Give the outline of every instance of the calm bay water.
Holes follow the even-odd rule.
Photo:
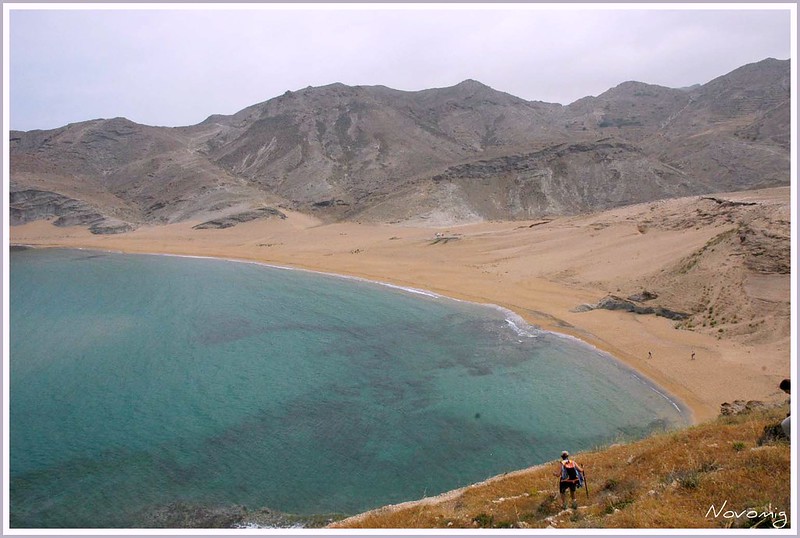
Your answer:
[[[11,527],[134,527],[142,525],[149,513],[176,501],[213,506],[246,505],[302,514],[359,512],[370,508],[436,494],[504,472],[555,459],[563,448],[572,452],[686,421],[673,403],[609,357],[578,342],[526,327],[501,310],[337,277],[217,260],[59,250],[30,250],[11,253],[10,292],[10,405]]]

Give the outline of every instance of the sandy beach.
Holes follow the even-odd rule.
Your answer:
[[[743,290],[730,296],[760,306],[758,319],[736,319],[736,326],[746,323],[759,328],[749,332],[676,329],[676,322],[662,317],[607,310],[575,311],[580,304],[593,304],[609,294],[622,296],[640,291],[647,282],[668,282],[678,262],[688,258],[735,225],[724,219],[701,219],[689,225],[673,226],[668,223],[693,215],[708,202],[695,197],[627,207],[593,215],[526,221],[494,222],[448,227],[407,226],[348,223],[324,224],[311,216],[285,211],[287,217],[248,222],[224,229],[193,229],[197,221],[142,228],[119,235],[93,235],[83,227],[57,227],[45,220],[11,228],[10,243],[44,247],[73,247],[143,253],[194,255],[248,260],[352,276],[426,290],[464,300],[498,305],[512,310],[533,325],[574,336],[613,355],[682,401],[691,411],[694,423],[717,416],[721,402],[737,400],[782,401],[786,396],[776,388],[781,379],[790,375],[789,274],[745,275]],[[789,221],[789,188],[730,194],[730,199],[753,200]],[[661,297],[676,304],[690,304],[696,291],[679,283],[665,289]]]

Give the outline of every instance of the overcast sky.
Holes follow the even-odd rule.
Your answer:
[[[703,83],[745,64],[768,58],[790,58],[791,19],[789,10],[745,10],[551,9],[477,9],[465,3],[457,9],[374,9],[297,9],[297,3],[286,9],[211,10],[199,3],[194,10],[12,10],[10,18],[10,128],[23,130],[55,128],[76,121],[123,116],[142,124],[172,126],[196,124],[214,113],[228,114],[291,90],[340,82],[350,85],[383,85],[406,91],[449,86],[470,78],[525,99],[567,104],[587,95],[596,95],[624,81],[633,80],[673,87]]]

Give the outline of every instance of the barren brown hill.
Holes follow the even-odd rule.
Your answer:
[[[196,126],[172,128],[139,125],[122,118],[83,122],[48,131],[12,132],[10,149],[12,225],[54,216],[63,218],[62,224],[84,223],[96,233],[115,233],[148,224],[227,218],[261,208],[302,211],[328,222],[346,220],[444,225],[499,219],[521,219],[572,214],[685,195],[784,185],[789,183],[789,62],[769,59],[736,70],[711,82],[684,91],[628,81],[596,97],[587,97],[568,106],[526,101],[469,79],[453,87],[407,92],[376,86],[349,87],[341,84],[292,91],[229,116],[214,115]]]

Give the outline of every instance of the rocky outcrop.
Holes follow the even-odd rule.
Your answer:
[[[640,302],[644,302],[652,300],[658,298],[658,294],[646,290],[642,290],[644,291],[634,294],[630,295],[627,299],[631,301]]]
[[[38,220],[53,219],[53,224],[57,226],[88,226],[90,231],[95,234],[111,234],[122,233],[136,229],[135,225],[105,216],[85,202],[71,198],[55,192],[31,189],[9,192],[10,210],[10,225],[19,225]]]
[[[731,416],[749,412],[755,409],[762,408],[765,406],[764,402],[757,400],[752,400],[748,401],[742,400],[735,400],[732,402],[724,402],[720,407],[720,415],[725,416]]]
[[[735,201],[727,200],[715,197],[701,197],[702,200],[709,200],[714,202],[723,207],[731,207],[750,206],[759,205],[755,202]]]
[[[126,222],[111,218],[103,218],[102,220],[89,226],[89,231],[94,234],[103,235],[110,235],[128,232],[137,229],[136,225]]]
[[[687,319],[689,314],[672,310],[659,306],[642,306],[631,300],[626,299],[613,295],[609,295],[601,299],[596,305],[586,304],[577,307],[572,311],[579,312],[584,312],[598,309],[613,310],[620,310],[638,314],[646,315],[650,314],[678,321]],[[655,299],[655,294],[649,294],[654,296]]]
[[[226,217],[215,219],[193,226],[193,229],[222,229],[232,227],[241,223],[259,219],[277,217],[281,219],[287,219],[286,214],[274,208],[265,207],[232,215]]]
[[[791,262],[790,249],[786,248],[790,243],[790,233],[788,226],[778,227],[764,226],[757,223],[750,223],[739,227],[737,231],[737,250],[743,256],[746,267],[753,272],[763,274],[789,274],[791,270]]]
[[[647,201],[658,198],[698,194],[705,191],[707,187],[686,177],[678,170],[664,165],[653,159],[639,146],[614,138],[606,138],[592,141],[552,145],[538,151],[478,161],[451,167],[431,178],[435,185],[454,185],[466,204],[477,213],[490,218],[537,218],[552,214],[575,214]]]
[[[39,220],[57,217],[55,224],[59,226],[88,225],[98,221],[103,218],[94,208],[86,203],[54,192],[28,189],[9,193],[10,211],[10,222],[12,226]]]

